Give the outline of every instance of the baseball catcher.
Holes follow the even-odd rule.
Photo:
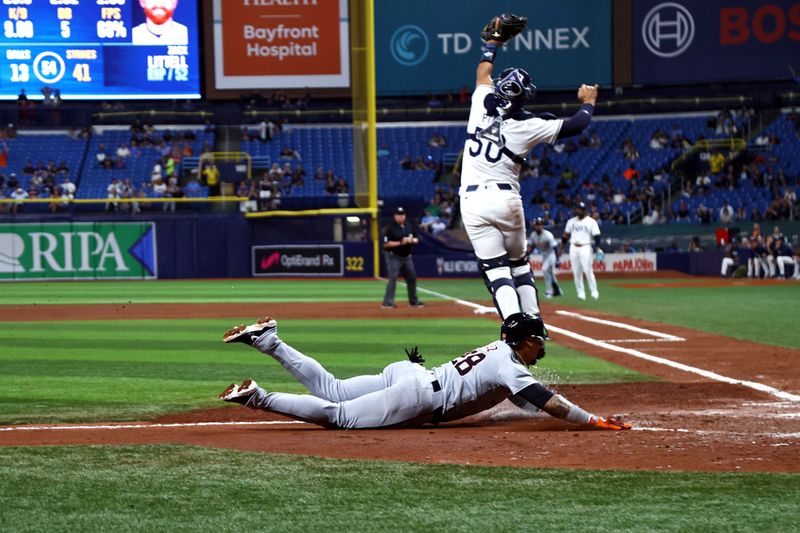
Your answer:
[[[504,69],[497,78],[493,79],[493,62],[500,46],[524,30],[527,18],[512,14],[504,14],[492,18],[480,34],[485,43],[476,72],[476,87],[473,93],[467,129],[468,137],[464,149],[460,194],[462,218],[475,253],[486,285],[493,298],[497,310],[503,319],[520,312],[539,314],[538,291],[533,279],[526,251],[527,237],[522,199],[519,192],[519,172],[530,150],[536,145],[579,134],[590,123],[597,97],[598,86],[581,85],[577,94],[581,107],[571,118],[559,119],[551,114],[535,115],[524,109],[524,104],[535,95],[536,89],[530,74],[521,68]]]
[[[408,359],[390,364],[378,374],[357,376],[347,379],[337,379],[318,362],[285,343],[277,336],[277,321],[268,316],[249,326],[241,325],[228,331],[223,338],[225,343],[242,342],[275,359],[312,393],[304,395],[268,392],[250,378],[240,385],[232,384],[219,396],[223,401],[238,403],[250,408],[278,413],[331,428],[374,428],[394,426],[417,426],[455,420],[483,411],[512,396],[516,405],[531,404],[553,416],[571,423],[601,429],[617,430],[630,429],[631,425],[613,418],[603,418],[589,413],[546,388],[532,377],[529,367],[545,355],[545,342],[549,337],[540,317],[516,312],[502,323],[500,340],[475,349],[438,367],[427,369],[422,364],[424,360],[416,347],[406,351]]]

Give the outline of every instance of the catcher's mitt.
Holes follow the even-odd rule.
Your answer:
[[[493,17],[485,26],[481,34],[481,38],[486,42],[493,40],[505,43],[520,33],[525,29],[527,22],[527,17],[520,16],[513,14],[502,14],[499,16]]]

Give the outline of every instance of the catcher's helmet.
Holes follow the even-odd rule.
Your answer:
[[[544,339],[549,339],[548,333],[540,316],[527,313],[515,313],[508,316],[504,321],[501,327],[501,339],[507,344],[512,347],[516,346],[526,338],[531,337],[540,337]]]
[[[512,103],[523,103],[535,95],[536,87],[532,82],[531,76],[524,70],[520,68],[507,68],[501,72],[499,77],[494,81],[494,90],[495,94]]]

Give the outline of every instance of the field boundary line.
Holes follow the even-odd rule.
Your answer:
[[[666,366],[689,373],[698,375],[712,380],[735,385],[740,385],[769,394],[778,398],[794,402],[800,402],[800,395],[789,393],[761,383],[745,380],[740,380],[722,375],[712,371],[705,370],[657,356],[652,355],[636,350],[619,346],[588,337],[553,325],[547,325],[548,331],[556,332],[593,346],[620,353]],[[420,287],[418,290],[470,307],[479,312],[487,307]]]
[[[132,429],[148,429],[173,428],[227,426],[257,426],[274,425],[297,424],[307,424],[307,422],[291,420],[286,421],[240,421],[218,422],[174,423],[160,423],[150,424],[146,423],[136,424],[111,424],[89,425],[85,424],[79,425],[59,425],[55,426],[41,425],[18,426],[8,427],[0,427],[0,432],[19,431],[48,431],[71,430],[109,430]]]
[[[574,312],[562,310],[557,310],[556,314],[590,322],[606,325],[648,335],[662,339],[676,342],[681,341],[687,340],[681,337],[644,328],[639,327],[624,323],[610,320],[593,317]]]

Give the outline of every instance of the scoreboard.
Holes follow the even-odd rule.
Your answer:
[[[107,99],[200,98],[200,86],[197,0],[0,0],[0,99],[16,99],[23,88],[29,98],[41,98],[41,88],[59,89],[62,100]]]

